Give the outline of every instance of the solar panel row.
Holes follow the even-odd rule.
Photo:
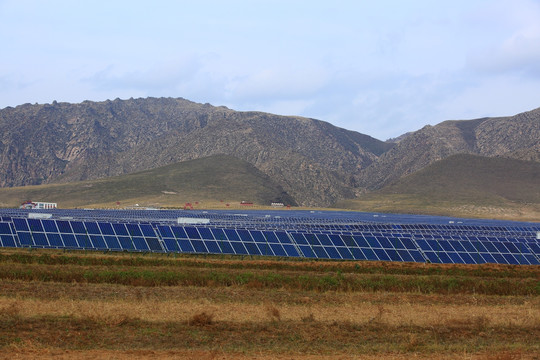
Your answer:
[[[0,217],[26,217],[30,214],[50,214],[54,219],[70,218],[86,221],[160,222],[167,223],[175,222],[178,217],[200,218],[211,219],[212,224],[224,227],[235,226],[249,227],[255,229],[266,228],[291,230],[292,229],[313,231],[318,230],[378,231],[388,231],[392,230],[405,231],[433,232],[437,230],[444,234],[453,231],[487,231],[491,232],[540,231],[540,224],[485,220],[466,220],[466,224],[459,220],[449,222],[447,218],[388,214],[382,215],[363,213],[338,212],[282,211],[251,211],[241,214],[223,211],[143,210],[113,210],[60,209],[40,210],[8,209],[0,209]]]
[[[394,228],[388,232],[356,232],[330,231],[304,232],[285,230],[263,230],[193,226],[178,226],[155,223],[138,223],[12,218],[8,221],[0,222],[0,245],[4,247],[28,247],[133,251],[204,253],[299,257],[329,259],[370,260],[445,263],[465,263],[540,264],[540,244],[530,231],[525,238],[482,236],[463,233],[451,236],[433,234],[398,231]]]

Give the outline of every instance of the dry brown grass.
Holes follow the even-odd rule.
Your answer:
[[[106,283],[9,280],[0,278],[0,357],[19,358],[128,358],[267,359],[407,359],[411,358],[470,359],[532,359],[540,350],[540,297],[533,295],[518,295],[508,296],[459,293],[454,294],[407,292],[322,291],[269,287],[258,281],[222,286],[135,286]],[[246,266],[252,273],[326,276],[341,268],[346,276],[355,276],[355,271],[368,272],[372,270],[367,263],[268,262],[225,260],[193,258],[190,271],[208,272],[216,269]],[[40,263],[35,266],[19,262],[3,264],[5,269],[18,268],[48,269],[49,273],[59,270],[105,268],[100,255],[92,254],[88,258],[93,260],[82,265]],[[538,274],[529,268],[486,266],[476,276],[481,279],[485,277],[536,278]],[[371,264],[378,271],[413,271],[408,276],[414,277],[415,267],[397,267],[391,264]],[[118,255],[111,258],[129,261],[112,266],[141,269],[137,259]],[[455,268],[423,266],[420,271],[455,271]],[[159,273],[163,268],[152,260],[143,266]],[[466,272],[468,267],[457,269]]]
[[[128,350],[124,351],[114,350],[66,350],[50,348],[30,348],[25,349],[21,347],[19,350],[8,349],[0,355],[0,359],[61,359],[78,359],[85,360],[108,359],[128,360],[135,359],[174,359],[197,360],[226,360],[230,359],[237,360],[356,360],[360,359],[367,360],[408,360],[412,358],[420,360],[434,359],[443,360],[520,360],[539,359],[535,354],[528,354],[521,351],[506,351],[487,354],[482,353],[474,354],[457,352],[450,354],[439,354],[405,353],[382,353],[374,355],[367,354],[361,355],[333,354],[329,355],[319,354],[297,354],[293,355],[265,354],[226,353],[219,351],[181,350]]]
[[[191,326],[207,326],[212,324],[214,320],[214,315],[215,314],[204,311],[197,313],[190,317],[188,324]]]
[[[275,305],[271,304],[267,304],[265,307],[266,313],[271,320],[274,321],[280,321],[281,319],[281,313],[280,311]]]
[[[278,305],[264,303],[265,292],[260,292],[262,303],[257,304],[246,302],[236,299],[230,302],[194,299],[172,299],[160,300],[153,298],[149,299],[109,300],[92,300],[58,299],[54,300],[32,299],[17,299],[0,297],[0,314],[15,314],[20,317],[28,318],[40,316],[67,317],[81,319],[86,318],[106,323],[114,324],[127,319],[135,319],[152,322],[173,321],[189,321],[193,314],[207,313],[212,314],[214,321],[263,323],[269,321],[305,321],[310,318],[325,323],[341,321],[359,325],[373,323],[395,326],[409,325],[414,326],[431,326],[439,324],[459,324],[478,327],[482,325],[505,326],[540,326],[540,307],[537,300],[527,301],[521,304],[477,305],[416,304],[412,302],[383,304],[366,300],[362,298],[337,301],[333,303],[301,304],[282,303]]]

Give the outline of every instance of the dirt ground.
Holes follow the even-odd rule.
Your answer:
[[[292,354],[288,355],[270,354],[258,354],[226,353],[202,351],[162,351],[148,350],[126,351],[113,351],[99,350],[77,351],[42,349],[15,349],[0,353],[0,359],[52,359],[61,359],[102,360],[113,359],[120,360],[143,359],[175,359],[198,360],[312,360],[355,360],[359,359],[372,360],[438,359],[443,360],[528,360],[540,359],[540,355],[533,353],[524,353],[520,351],[506,351],[490,353],[466,354],[455,353],[451,354],[426,354],[414,353],[398,354],[386,353],[371,355],[312,355]]]

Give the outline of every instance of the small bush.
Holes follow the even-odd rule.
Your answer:
[[[6,319],[13,320],[18,319],[20,316],[20,305],[18,302],[14,302],[10,304],[1,308],[0,309],[0,321],[1,319],[8,320]]]
[[[310,314],[301,318],[302,322],[307,323],[311,323],[315,322],[315,318],[313,313],[311,311]]]
[[[207,326],[213,324],[213,320],[214,314],[203,311],[192,316],[189,321],[188,324],[191,326]]]
[[[274,321],[280,321],[281,319],[281,315],[279,309],[278,309],[273,305],[267,305],[266,308],[266,312],[270,319]]]

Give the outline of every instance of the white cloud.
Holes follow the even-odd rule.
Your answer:
[[[498,74],[510,74],[526,76],[540,76],[540,3],[536,1],[522,0],[502,1],[494,2],[492,6],[487,9],[487,14],[477,14],[475,19],[488,17],[492,27],[497,24],[504,31],[496,30],[485,43],[477,43],[476,48],[472,49],[468,61],[468,69],[483,75]]]
[[[448,119],[467,119],[494,116],[508,116],[540,107],[540,102],[538,96],[540,93],[540,83],[533,79],[524,79],[523,77],[511,74],[495,76],[480,79],[476,84],[471,84],[462,90],[452,98],[448,99],[437,106],[439,113],[443,115]]]
[[[196,56],[191,56],[167,62],[159,63],[153,66],[144,68],[126,69],[117,66],[111,65],[87,78],[83,78],[82,80],[91,84],[100,90],[128,89],[144,91],[151,93],[152,91],[164,92],[173,90],[184,83],[189,82],[193,79],[203,66],[201,59]]]
[[[91,2],[55,1],[46,3],[33,0],[17,1],[0,1],[0,37],[4,51],[0,61],[0,107],[36,102],[97,100],[152,96],[183,97],[197,102],[224,105],[237,110],[258,110],[282,114],[312,117],[383,139],[448,119],[460,119],[525,111],[540,106],[537,97],[540,81],[540,2],[536,0],[458,0],[443,3],[427,0],[366,2],[347,0],[335,2],[290,2],[278,0],[248,5],[241,0],[188,2],[158,1],[155,6],[139,1]]]
[[[281,66],[274,66],[256,70],[251,73],[239,75],[235,77],[227,83],[225,91],[225,96],[228,100],[241,101],[251,101],[255,98],[266,98],[279,99],[285,103],[314,94],[324,86],[328,79],[328,75],[326,71],[318,66],[309,66],[299,67],[296,65],[281,64]]]

